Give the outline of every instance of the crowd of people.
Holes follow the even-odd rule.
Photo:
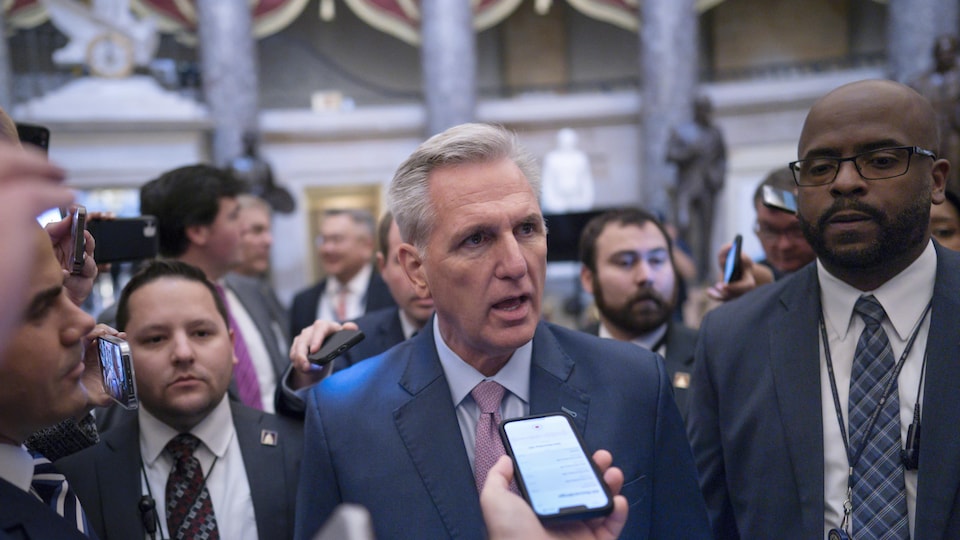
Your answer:
[[[799,135],[798,160],[767,175],[753,197],[764,260],[740,254],[740,278],[715,284],[708,293],[721,303],[694,329],[678,316],[683,279],[673,235],[657,216],[639,208],[611,209],[590,220],[580,234],[580,284],[594,298],[598,317],[590,328],[569,329],[542,319],[549,228],[541,209],[541,184],[536,162],[510,131],[496,125],[458,125],[426,140],[399,166],[388,188],[388,212],[378,220],[362,209],[324,211],[316,250],[327,278],[298,294],[287,312],[269,285],[271,207],[228,172],[205,164],[176,168],[142,185],[141,210],[158,218],[161,257],[143,263],[99,324],[81,309],[97,274],[94,237],[86,232],[84,268],[71,274],[70,219],[41,228],[34,218],[43,210],[72,204],[62,170],[17,142],[15,125],[0,113],[0,217],[5,255],[0,271],[0,454],[0,538],[341,538],[347,529],[325,527],[360,514],[359,538],[960,538],[960,440],[957,436],[960,340],[960,211],[957,196],[946,189],[951,163],[940,157],[936,113],[927,98],[894,81],[872,80],[843,85],[814,103]],[[609,515],[545,525],[518,492],[518,479],[496,428],[504,419],[559,412],[570,418],[613,498]],[[129,342],[140,408],[114,407],[101,379],[96,342],[106,334]],[[363,330],[365,340],[321,368],[307,358],[341,329]],[[794,195],[797,209],[769,206],[762,195],[766,186]],[[722,266],[730,245],[716,255]]]

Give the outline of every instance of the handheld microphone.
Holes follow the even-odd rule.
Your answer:
[[[150,495],[143,495],[140,499],[138,505],[144,527],[147,533],[153,538],[157,530],[157,517],[155,501]]]

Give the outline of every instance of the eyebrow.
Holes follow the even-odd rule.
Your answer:
[[[881,149],[886,148],[905,146],[902,142],[892,139],[885,139],[861,144],[854,146],[854,155]],[[819,157],[841,157],[841,154],[834,148],[817,148],[808,152],[802,159],[809,159]]]
[[[26,320],[35,320],[41,318],[45,312],[54,302],[60,295],[63,290],[63,285],[57,285],[36,293],[30,301],[25,311],[25,316]]]

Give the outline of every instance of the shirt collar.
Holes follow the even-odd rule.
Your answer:
[[[821,300],[825,322],[841,339],[845,339],[853,320],[855,303],[860,296],[872,294],[877,298],[901,341],[907,340],[933,295],[934,282],[936,277],[937,255],[931,240],[920,256],[904,270],[873,291],[862,291],[842,281],[828,272],[818,258],[817,269],[821,290]]]
[[[421,328],[414,324],[411,318],[402,309],[398,309],[399,318],[401,323],[402,331],[405,339],[410,339],[414,334],[418,332]]]
[[[532,340],[515,350],[508,362],[493,377],[487,377],[461,359],[444,341],[439,331],[438,317],[433,316],[433,328],[435,344],[451,393],[454,406],[458,406],[477,384],[487,379],[496,381],[525,403],[529,403],[529,392],[530,370],[532,359]]]
[[[651,332],[638,336],[629,341],[647,350],[653,350],[653,347],[657,345],[667,332],[668,323],[665,323],[658,327]],[[601,322],[599,327],[598,336],[602,338],[615,339],[606,326]]]
[[[34,462],[32,457],[24,446],[10,444],[0,443],[0,477],[25,492],[30,490],[34,469]]]
[[[224,456],[235,433],[232,414],[225,394],[219,404],[199,423],[190,430],[211,452],[219,458]],[[180,433],[161,421],[147,411],[144,407],[140,407],[138,411],[142,457],[146,463],[153,464],[158,458],[169,441]]]
[[[365,293],[367,289],[367,285],[370,279],[372,271],[372,264],[368,263],[363,266],[354,277],[344,284],[343,284],[332,275],[326,282],[325,293],[329,295],[333,295],[339,292],[340,288],[345,286],[350,293]]]

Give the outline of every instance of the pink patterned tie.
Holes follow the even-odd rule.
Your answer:
[[[262,399],[257,375],[251,357],[240,328],[233,316],[224,290],[220,284],[214,283],[216,288],[227,309],[229,324],[235,335],[234,346],[234,352],[238,361],[234,369],[234,378],[236,382],[240,400],[245,405],[261,410],[263,409]]]
[[[491,380],[485,380],[474,387],[471,393],[480,410],[479,418],[476,426],[474,475],[478,492],[483,488],[488,471],[505,452],[504,447],[498,433],[498,427],[501,420],[499,408],[506,389],[498,383]]]

